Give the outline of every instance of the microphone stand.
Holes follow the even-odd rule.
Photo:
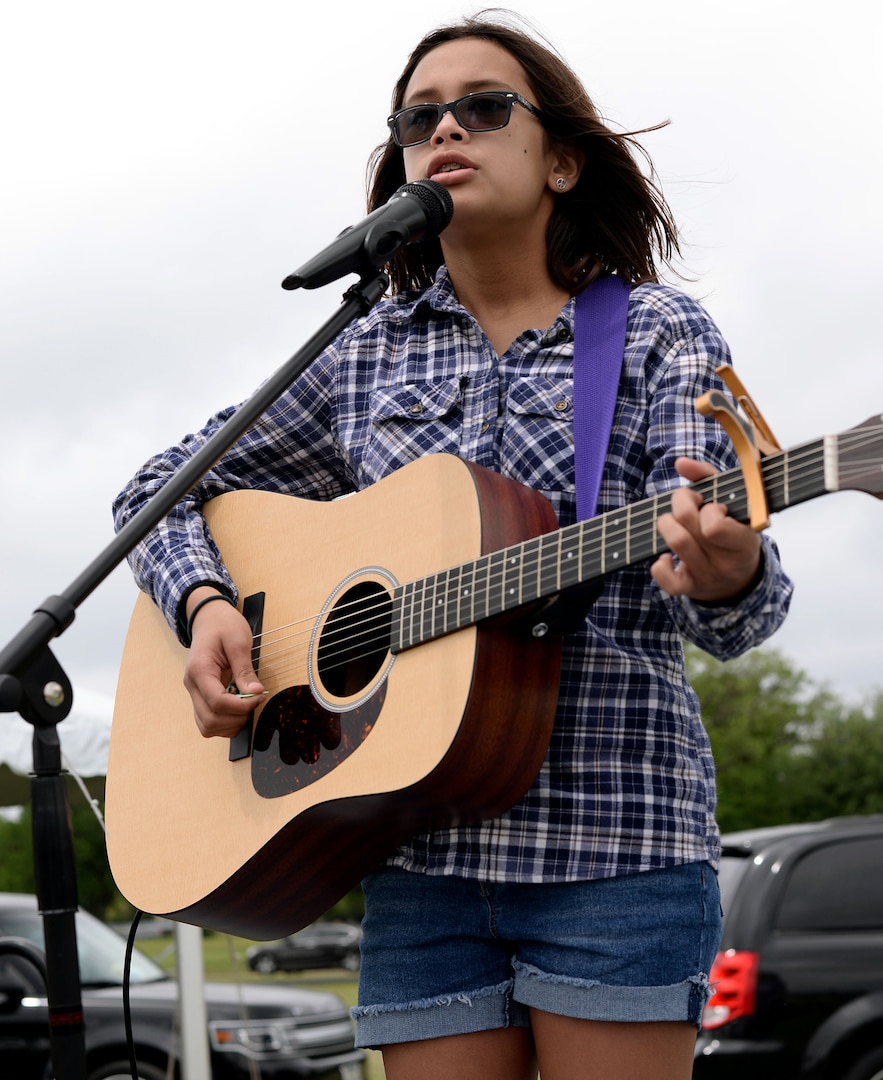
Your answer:
[[[52,1063],[55,1080],[86,1080],[85,1040],[74,916],[78,908],[76,873],[57,726],[69,714],[72,704],[72,684],[48,645],[52,639],[61,635],[74,621],[76,609],[174,507],[353,319],[368,312],[390,285],[386,273],[376,271],[377,262],[344,296],[341,307],[280,369],[250,397],[167,483],[66,590],[45,600],[21,631],[0,651],[0,712],[17,712],[34,727],[33,750],[34,770],[31,779],[35,875],[38,901],[44,928]]]

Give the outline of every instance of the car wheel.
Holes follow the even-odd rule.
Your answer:
[[[88,1080],[131,1080],[132,1073],[128,1062],[119,1061],[104,1065],[88,1075]],[[138,1073],[140,1080],[165,1080],[167,1074],[165,1069],[161,1069],[149,1063],[143,1062],[138,1062]]]
[[[357,971],[360,967],[360,954],[357,952],[353,952],[345,955],[342,961],[342,966],[345,970],[352,971]]]
[[[843,1080],[883,1080],[883,1046],[874,1049],[865,1054],[855,1062],[843,1076]]]
[[[261,974],[271,974],[277,971],[277,964],[273,957],[266,954],[259,956],[254,965],[254,969]]]

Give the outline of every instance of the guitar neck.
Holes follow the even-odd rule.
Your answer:
[[[656,528],[657,519],[670,508],[670,493],[634,503],[401,586],[396,591],[393,608],[392,650],[400,651],[557,594],[571,587],[598,582],[610,573],[655,558],[667,549]],[[770,512],[777,512],[835,489],[826,473],[826,455],[836,454],[836,442],[820,439],[791,450],[776,453],[762,460],[762,471]],[[749,522],[749,507],[742,470],[737,468],[691,485],[707,501],[725,503],[731,516],[743,522]]]

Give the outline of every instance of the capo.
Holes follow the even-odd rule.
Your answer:
[[[704,416],[712,415],[727,431],[739,457],[747,492],[751,528],[762,532],[769,524],[769,513],[761,466],[761,456],[781,449],[761,413],[730,365],[722,365],[715,370],[736,398],[736,407],[719,391],[712,391],[702,395],[696,400],[696,408]],[[744,417],[737,411],[741,407]]]
[[[732,393],[738,405],[745,412],[752,424],[754,429],[755,440],[761,453],[767,455],[782,450],[760,411],[734,370],[730,365],[725,364],[717,367],[716,372],[726,384]]]

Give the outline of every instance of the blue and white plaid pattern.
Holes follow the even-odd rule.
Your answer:
[[[205,500],[226,491],[252,487],[327,500],[368,486],[410,461],[435,451],[460,455],[546,493],[563,525],[575,520],[572,413],[573,300],[566,305],[548,332],[525,331],[500,359],[471,315],[460,306],[443,267],[430,290],[386,299],[348,328],[131,557],[136,578],[174,625],[182,596],[199,581],[234,587],[220,566],[198,509]],[[514,808],[494,821],[418,836],[393,857],[396,864],[413,870],[515,881],[569,880],[611,876],[718,857],[713,762],[694,693],[685,680],[682,637],[726,660],[765,640],[785,617],[792,592],[773,543],[765,536],[765,577],[750,597],[735,607],[709,607],[660,593],[643,565],[612,576],[581,633],[567,636],[556,725],[546,761],[530,792]],[[681,483],[672,463],[681,454],[705,460],[724,470],[737,464],[729,441],[716,423],[697,414],[695,398],[720,384],[714,369],[729,359],[727,346],[706,312],[690,298],[665,286],[645,284],[632,291],[622,381],[599,504],[600,512],[669,490]],[[229,415],[222,411],[195,435],[148,462],[114,503],[120,528]]]

